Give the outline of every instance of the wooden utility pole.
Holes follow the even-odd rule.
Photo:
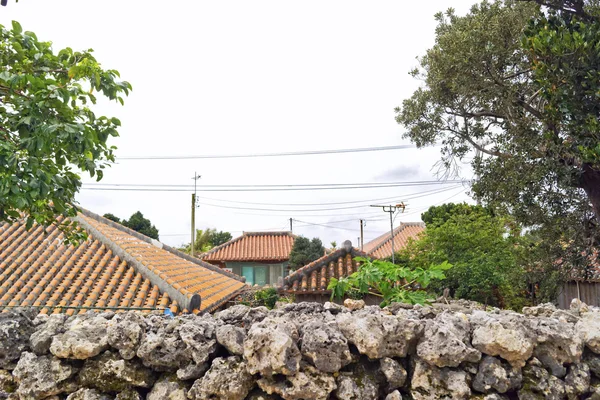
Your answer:
[[[363,251],[364,245],[364,241],[363,228],[365,221],[361,219],[360,222],[360,247],[361,251]]]
[[[201,175],[199,175],[195,172],[193,179],[194,181],[194,193],[192,194],[191,215],[191,235],[190,250],[190,254],[193,258],[194,255],[195,235],[195,218],[196,198],[197,184],[197,180],[201,178]]]
[[[375,207],[382,208],[384,212],[389,213],[390,217],[391,248],[392,252],[392,263],[395,263],[394,234],[393,219],[393,215],[398,209],[402,209],[403,213],[406,207],[404,203],[399,203],[401,204],[387,206],[383,205],[371,205],[371,207]]]
[[[289,219],[290,223],[290,232],[293,232],[293,218],[291,218]]]

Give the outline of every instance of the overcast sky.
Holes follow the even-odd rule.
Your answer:
[[[434,14],[451,6],[463,15],[475,0],[371,1],[283,1],[213,1],[19,0],[9,0],[9,6],[0,8],[0,24],[10,26],[10,20],[18,20],[25,30],[34,31],[40,40],[52,41],[55,52],[67,46],[77,50],[94,48],[96,57],[105,68],[116,69],[135,89],[122,106],[104,102],[96,108],[97,115],[117,116],[122,122],[121,136],[110,143],[118,147],[117,156],[153,156],[263,153],[390,146],[410,143],[402,138],[403,128],[394,121],[394,109],[420,85],[407,72],[418,64],[415,58],[434,44]],[[302,184],[412,181],[436,179],[434,165],[439,158],[439,148],[358,153],[285,157],[184,160],[121,160],[106,172],[102,183],[190,185],[195,171],[203,176],[198,182],[200,206],[197,210],[196,228],[210,227],[231,232],[235,237],[245,231],[289,229],[289,218],[295,218],[294,233],[310,237],[319,236],[327,246],[331,241],[358,240],[360,218],[366,218],[365,242],[390,229],[386,213],[369,207],[335,210],[322,210],[356,205],[326,205],[332,203],[373,200],[397,196],[397,203],[409,197],[407,210],[394,221],[420,221],[420,213],[432,204],[470,200],[462,186],[416,198],[418,194],[450,186],[407,187],[343,190],[260,192],[203,192],[203,185],[236,184]],[[124,218],[139,210],[159,228],[161,241],[175,246],[189,241],[191,192],[96,191],[84,189],[77,198],[83,207],[100,214],[109,212]],[[210,206],[205,203],[230,207],[263,208],[269,211],[248,210]],[[323,204],[298,207],[268,204]],[[470,178],[469,169],[463,170],[462,177]]]

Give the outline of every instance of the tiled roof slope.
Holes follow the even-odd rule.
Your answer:
[[[425,230],[425,224],[420,222],[410,222],[408,223],[403,223],[398,227],[394,229],[394,251],[396,252],[405,247],[410,238],[417,239],[418,235]],[[363,249],[369,256],[380,259],[391,257],[392,253],[392,246],[391,235],[389,232],[380,236],[364,245]]]
[[[346,277],[357,271],[360,264],[353,259],[356,257],[367,257],[366,254],[357,249],[350,247],[350,249],[343,247],[330,254],[326,255],[307,265],[295,271],[291,274],[284,278],[284,291],[291,293],[328,293],[327,288],[331,279],[334,278]]]
[[[211,262],[232,261],[288,261],[296,237],[290,232],[245,232],[243,235],[218,246],[201,256],[202,260]]]
[[[213,266],[193,262],[173,253],[170,248],[159,243],[152,244],[151,239],[89,212],[83,211],[78,218],[81,228],[88,230],[88,240],[75,247],[63,244],[65,234],[52,225],[46,229],[36,224],[28,231],[24,221],[0,225],[0,306],[40,306],[43,313],[64,312],[70,314],[87,311],[88,307],[109,308],[116,307],[169,308],[176,313],[190,304],[191,294],[198,293],[202,299],[199,311],[210,311],[235,295],[245,285],[233,275],[227,275]],[[85,307],[86,309],[64,308],[60,307]]]

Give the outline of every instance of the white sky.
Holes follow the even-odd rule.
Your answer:
[[[123,106],[105,103],[96,108],[97,115],[116,116],[122,120],[121,136],[110,143],[118,147],[117,156],[239,154],[367,147],[407,144],[401,137],[403,128],[395,122],[393,109],[412,93],[420,84],[407,74],[417,63],[415,59],[434,43],[434,13],[452,6],[463,14],[476,0],[370,1],[256,1],[211,1],[21,0],[6,7],[0,7],[0,24],[10,27],[10,20],[18,20],[25,29],[35,32],[40,40],[53,41],[55,51],[68,46],[76,50],[91,48],[105,68],[117,69],[134,89]],[[191,184],[194,170],[201,174],[198,196],[235,201],[266,203],[323,203],[370,200],[397,196],[398,203],[409,195],[446,186],[350,190],[265,192],[202,192],[202,184],[303,184],[410,181],[435,179],[433,167],[439,156],[439,148],[331,155],[237,159],[123,161],[106,171],[103,183],[150,184]],[[337,227],[333,228],[295,223],[294,232],[308,237],[319,236],[327,247],[331,241],[358,240],[360,218],[383,220],[366,222],[365,242],[390,229],[386,214],[370,207],[331,211],[287,212],[235,210],[201,205],[197,212],[197,228],[211,227],[241,235],[242,231],[289,229],[289,218]],[[175,246],[189,241],[191,193],[179,192],[84,191],[77,197],[82,206],[99,214],[109,212],[124,218],[139,210],[158,227],[162,241]],[[469,200],[465,190],[460,188],[408,201],[407,215],[399,215],[395,221],[419,221],[422,210],[451,198],[455,202]],[[204,202],[229,206],[281,209],[331,208],[341,206],[298,206],[294,207],[247,205],[200,199]],[[462,177],[470,177],[466,168]]]

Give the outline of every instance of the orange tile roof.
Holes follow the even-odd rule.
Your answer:
[[[63,312],[71,314],[88,310],[60,307],[95,307],[99,309],[117,307],[168,308],[175,312],[188,305],[193,294],[198,293],[202,299],[199,311],[211,311],[235,295],[244,285],[240,278],[211,265],[201,262],[136,232],[82,209],[77,219],[81,228],[88,232],[88,239],[75,247],[63,244],[65,234],[54,226],[46,228],[36,224],[27,231],[24,220],[11,224],[0,224],[0,306],[39,306],[42,313]]]
[[[346,277],[357,271],[360,263],[354,260],[355,257],[368,257],[365,253],[357,249],[353,248],[349,251],[343,247],[330,254],[326,255],[311,263],[295,271],[284,278],[284,290],[289,293],[307,293],[311,292],[324,293],[328,293],[327,288],[331,279],[334,278]]]
[[[417,239],[420,233],[425,230],[425,224],[421,222],[412,222],[406,223],[402,222],[400,226],[394,229],[394,251],[397,252],[406,246],[410,238]],[[391,257],[392,253],[392,247],[391,234],[388,232],[365,244],[363,248],[364,252],[375,258],[382,259]]]
[[[296,237],[290,232],[245,232],[243,235],[218,246],[201,256],[201,260],[212,262],[235,261],[288,261]]]

